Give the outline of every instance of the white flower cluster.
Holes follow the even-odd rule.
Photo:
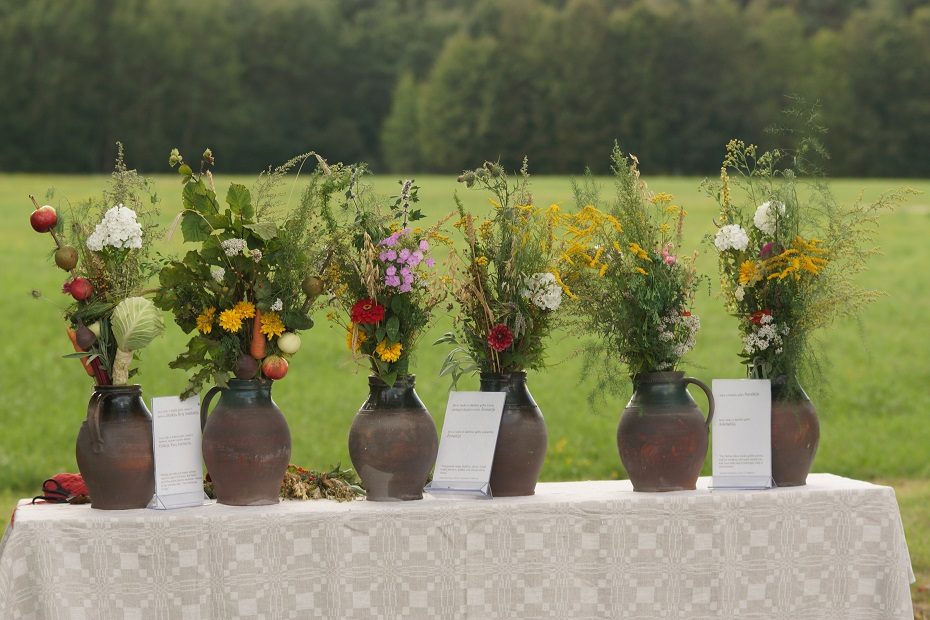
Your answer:
[[[734,296],[737,301],[743,301],[745,294],[745,290],[744,286],[740,285],[736,287],[734,292]]]
[[[662,317],[659,327],[659,340],[666,342],[672,342],[678,338],[672,350],[672,359],[666,361],[656,370],[664,370],[672,368],[675,362],[691,350],[695,346],[696,334],[700,330],[701,323],[699,317],[693,314],[680,314],[674,310]]]
[[[548,272],[534,274],[525,280],[522,292],[523,297],[528,299],[535,305],[541,309],[553,311],[559,308],[562,300],[562,290],[553,273]]]
[[[97,225],[93,233],[87,238],[86,245],[92,251],[100,251],[107,246],[120,249],[138,249],[142,247],[142,228],[137,219],[136,214],[133,210],[119,204],[106,211],[102,220]]]
[[[244,252],[247,247],[246,241],[241,238],[232,238],[221,242],[221,245],[227,256],[235,256]]]
[[[758,206],[753,218],[754,224],[760,231],[768,235],[774,235],[776,229],[778,218],[785,215],[786,207],[783,203],[767,201]]]
[[[224,268],[219,266],[210,266],[210,275],[217,283],[221,283],[223,281],[226,272]]]
[[[744,337],[744,349],[747,354],[754,355],[772,348],[777,355],[783,352],[783,337],[789,333],[790,329],[787,324],[778,327],[771,315],[765,314],[760,317],[760,325],[754,332]]]
[[[263,255],[260,249],[252,249],[250,252],[250,257],[251,257],[253,261],[257,263],[261,261]]]
[[[714,243],[718,251],[722,252],[729,249],[744,250],[748,247],[749,239],[745,230],[739,224],[729,224],[720,228],[715,237]]]
[[[275,312],[279,312],[284,309],[283,308],[283,301],[279,298],[277,298],[272,304],[270,307],[270,310]]]

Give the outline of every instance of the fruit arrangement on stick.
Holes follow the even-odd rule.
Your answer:
[[[179,327],[192,335],[186,351],[170,364],[172,368],[194,371],[183,395],[197,394],[206,382],[225,387],[229,378],[268,381],[284,379],[289,369],[289,361],[301,348],[299,331],[313,327],[311,312],[315,300],[325,291],[324,274],[332,257],[313,193],[307,192],[291,207],[279,204],[279,190],[288,173],[301,167],[312,154],[304,154],[262,174],[253,189],[234,183],[229,186],[223,205],[218,199],[212,171],[216,159],[208,148],[204,153],[196,173],[174,149],[168,161],[181,174],[183,211],[176,218],[185,242],[199,245],[179,260],[171,261],[160,273],[161,288],[154,301],[159,307],[172,312]]]
[[[75,351],[66,357],[78,357],[87,373],[97,385],[126,384],[135,371],[130,368],[137,353],[163,331],[164,325],[161,315],[145,294],[152,293],[144,288],[159,266],[149,255],[152,242],[160,235],[153,220],[157,214],[157,199],[152,191],[150,182],[125,166],[122,144],[117,144],[118,153],[111,182],[100,200],[89,200],[69,208],[67,224],[52,205],[41,205],[30,195],[34,210],[30,216],[30,224],[36,232],[50,235],[55,245],[54,260],[56,265],[68,274],[61,291],[73,300],[64,311],[68,335]]]

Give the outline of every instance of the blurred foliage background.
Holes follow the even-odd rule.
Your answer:
[[[223,154],[225,171],[256,171],[288,154],[313,148],[335,161],[368,161],[377,172],[454,171],[496,155],[511,169],[528,152],[535,173],[577,172],[587,166],[604,173],[610,141],[617,138],[655,173],[714,174],[726,141],[734,135],[769,146],[763,129],[776,123],[787,92],[822,102],[833,176],[930,176],[930,0],[195,0],[86,0],[78,2],[0,0],[0,171],[96,172],[109,170],[117,138],[129,142],[128,158],[146,172],[163,171],[170,147],[199,153],[206,144]]]

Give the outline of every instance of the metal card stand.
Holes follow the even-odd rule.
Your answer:
[[[463,482],[447,481],[438,486],[434,482],[430,482],[424,489],[424,491],[436,497],[470,499],[493,499],[493,497],[489,483],[485,483],[477,487],[475,482]]]
[[[202,492],[180,493],[161,496],[155,494],[147,508],[158,510],[166,510],[189,507],[202,506],[205,501],[209,499],[205,493],[201,491]]]

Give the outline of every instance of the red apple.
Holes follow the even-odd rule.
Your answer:
[[[82,301],[88,299],[93,293],[94,289],[92,284],[88,279],[81,277],[76,277],[64,284],[62,292],[65,293],[71,294],[74,299],[78,301]]]
[[[282,357],[276,355],[272,355],[265,358],[262,365],[262,372],[267,379],[276,380],[280,380],[288,373],[288,361]]]
[[[49,205],[45,205],[35,210],[34,210],[30,217],[30,223],[34,230],[40,233],[44,233],[49,231],[54,228],[58,221],[57,214],[54,208]]]

